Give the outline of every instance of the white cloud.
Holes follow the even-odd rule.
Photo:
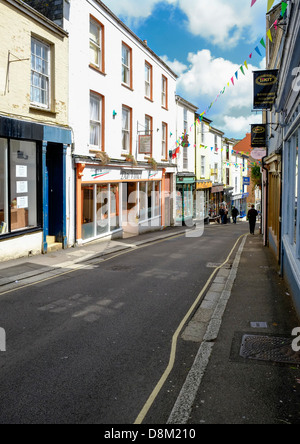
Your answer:
[[[254,41],[261,35],[261,31],[265,25],[265,19],[266,7],[265,2],[257,2],[253,8],[250,8],[250,0],[178,0],[145,0],[142,2],[139,0],[106,0],[105,3],[118,15],[120,15],[126,19],[129,25],[134,22],[148,18],[154,11],[156,6],[160,3],[164,3],[171,6],[179,7],[187,18],[185,21],[187,29],[194,35],[200,36],[213,44],[223,47],[235,47],[241,40],[247,40],[249,43]]]
[[[170,62],[165,56],[164,59],[179,75],[177,86],[177,90],[179,94],[199,107],[200,113],[203,112],[213,103],[211,109],[207,111],[207,116],[215,121],[213,123],[226,132],[230,132],[229,136],[234,137],[240,137],[241,132],[248,132],[250,123],[258,123],[262,116],[256,116],[251,114],[253,102],[253,76],[251,72],[262,68],[263,60],[258,67],[249,64],[248,69],[243,65],[245,76],[241,70],[241,66],[223,58],[214,58],[209,50],[203,50],[196,53],[189,53],[188,58],[188,67],[178,61]],[[238,81],[235,75],[236,71],[238,74]],[[225,88],[224,94],[219,94]],[[234,82],[234,87],[232,84],[232,77]]]

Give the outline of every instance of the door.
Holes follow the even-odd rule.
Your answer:
[[[49,206],[48,210],[49,216],[49,231],[48,229],[49,236],[55,236],[56,242],[63,243],[64,239],[64,219],[63,210],[64,188],[63,179],[64,181],[63,166],[63,144],[54,144],[48,143],[47,150],[48,187],[48,196]]]

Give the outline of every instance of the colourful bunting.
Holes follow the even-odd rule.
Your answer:
[[[266,49],[266,45],[263,37],[260,42],[262,46]]]
[[[281,15],[284,16],[286,12],[288,5],[286,2],[282,2],[282,10]]]
[[[273,42],[272,34],[271,33],[271,29],[269,29],[267,33],[267,35],[270,41]]]
[[[268,0],[267,12],[269,12],[271,9],[275,1],[276,0]]]

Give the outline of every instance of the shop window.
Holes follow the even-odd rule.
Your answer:
[[[94,237],[94,186],[90,185],[92,186],[87,186],[83,187],[82,191],[83,197],[83,210],[82,231],[82,235],[83,241]]]
[[[119,184],[114,184],[110,186],[110,197],[111,201],[110,208],[110,231],[112,231],[116,230],[120,228],[120,197]]]
[[[145,221],[147,218],[147,201],[148,203],[147,194],[147,182],[140,182],[139,187],[140,187],[139,190],[140,210],[140,221]],[[149,185],[151,186],[152,184],[150,183]]]
[[[0,139],[0,235],[6,234],[8,231],[8,203],[7,182],[7,178],[8,174],[7,169],[7,140],[3,139]]]
[[[97,226],[96,235],[98,236],[107,233],[109,230],[109,192],[108,185],[97,185],[96,189],[97,201]]]
[[[37,227],[37,181],[36,183],[37,172],[36,143],[12,140],[10,143],[10,185],[11,209],[11,231],[23,230],[29,228]]]

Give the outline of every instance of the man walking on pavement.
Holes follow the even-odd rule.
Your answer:
[[[237,224],[237,218],[239,214],[239,212],[237,208],[235,207],[233,207],[232,212],[233,223],[236,224]]]
[[[250,234],[254,235],[255,233],[256,222],[258,214],[257,210],[255,210],[255,206],[253,205],[252,204],[252,208],[249,210],[247,218],[248,218],[250,227]]]

